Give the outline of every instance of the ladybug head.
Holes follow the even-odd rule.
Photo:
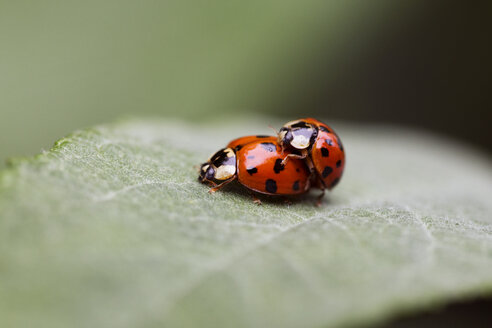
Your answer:
[[[200,182],[212,182],[219,183],[229,179],[233,177],[236,173],[236,156],[233,149],[229,148],[225,148],[220,150],[213,154],[207,162],[202,164],[200,168],[200,172],[198,178]]]
[[[278,135],[279,143],[284,147],[290,146],[296,149],[300,150],[309,148],[313,144],[315,139],[317,135],[317,129],[312,125],[301,120],[297,121],[293,121],[286,124],[281,128]]]

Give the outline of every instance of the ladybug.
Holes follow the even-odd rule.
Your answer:
[[[303,160],[293,158],[284,164],[285,153],[289,154],[289,151],[283,151],[276,137],[268,136],[246,136],[231,141],[226,148],[221,149],[211,156],[209,160],[200,166],[199,181],[212,187],[209,192],[215,192],[227,184],[235,180],[249,189],[259,193],[271,195],[295,195],[305,193],[310,188],[310,172]]]
[[[338,184],[343,173],[345,162],[345,154],[343,146],[337,134],[327,125],[313,118],[306,118],[289,122],[282,127],[278,134],[278,141],[284,151],[291,151],[284,159],[284,164],[293,159],[305,159],[308,166],[315,175],[315,181],[317,185],[323,192],[319,197],[319,201],[324,195],[324,190],[326,189],[330,190]]]

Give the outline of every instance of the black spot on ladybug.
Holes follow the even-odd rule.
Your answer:
[[[325,139],[325,142],[330,146],[334,145],[333,144],[332,140],[330,139]]]
[[[252,175],[258,172],[257,168],[255,167],[247,169],[247,172],[251,175]]]
[[[224,150],[226,149],[222,149],[218,151],[217,151],[212,157],[210,161],[213,163],[219,161],[219,162],[224,160],[227,156],[227,155]]]
[[[275,144],[268,142],[264,142],[260,144],[266,151],[270,152],[274,152],[276,151],[276,147]]]
[[[296,172],[300,172],[300,169],[298,168],[296,168]]]
[[[265,187],[266,191],[270,193],[276,193],[277,189],[277,185],[275,180],[271,179],[267,179],[269,180],[266,180]]]
[[[235,156],[229,157],[228,152],[224,150],[226,149],[222,149],[213,155],[210,161],[214,166],[218,167],[222,165],[235,165],[236,160]]]
[[[256,135],[257,138],[267,138],[270,136],[264,135]]]
[[[330,186],[330,188],[332,188],[338,184],[340,179],[338,178],[337,178],[334,180],[333,181]]]
[[[285,165],[282,164],[282,159],[278,158],[277,160],[276,158],[275,164],[273,169],[276,174],[280,173],[280,171],[284,170],[285,166]]]
[[[342,163],[341,160],[338,160],[336,163],[336,167],[339,168],[340,167]]]
[[[296,123],[290,126],[293,128],[307,128],[311,127],[306,123],[307,122],[301,121]]]
[[[295,191],[299,190],[299,180],[296,180],[293,184],[292,189]]]
[[[331,174],[333,170],[330,166],[326,166],[323,171],[322,173],[322,177],[325,178],[330,174]]]
[[[324,132],[331,133],[331,131],[324,126],[319,126],[319,129]]]
[[[323,147],[322,149],[321,147],[321,153],[323,157],[328,157],[329,155],[329,151],[328,149]]]
[[[243,147],[243,145],[239,145],[235,147],[235,150],[238,151]]]
[[[256,157],[252,155],[248,155],[247,158],[248,159],[253,159]]]

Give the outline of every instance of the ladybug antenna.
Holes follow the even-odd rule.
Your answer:
[[[275,132],[275,135],[278,135],[278,131],[271,125],[270,124],[267,126]]]

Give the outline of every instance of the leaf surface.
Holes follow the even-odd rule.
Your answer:
[[[243,134],[266,133],[268,123],[278,127],[281,123],[259,119],[245,123],[217,122],[213,127],[174,121],[129,120],[77,132],[57,142],[51,150],[31,159],[21,160],[2,172],[0,181],[0,326],[5,327],[136,327],[337,327],[349,325],[367,326],[401,314],[431,308],[456,299],[490,294],[492,290],[492,173],[490,160],[464,146],[431,135],[385,127],[335,125],[347,152],[347,167],[340,185],[327,195],[321,209],[313,206],[317,192],[294,200],[291,205],[275,199],[263,198],[263,206],[254,205],[248,193],[237,185],[210,196],[207,187],[198,183],[195,167],[231,139]]]

